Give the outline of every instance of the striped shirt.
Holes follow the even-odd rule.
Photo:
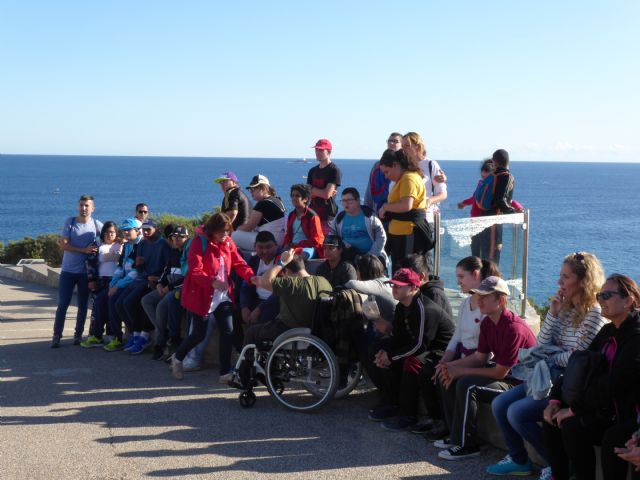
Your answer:
[[[601,316],[601,310],[599,305],[595,305],[592,309],[588,311],[581,323],[576,327],[573,326],[572,317],[574,310],[562,311],[556,316],[548,312],[544,322],[538,335],[538,345],[554,345],[559,346],[565,350],[563,353],[558,353],[553,356],[553,360],[556,365],[560,367],[566,367],[570,355],[576,350],[586,350],[598,332],[608,321]]]

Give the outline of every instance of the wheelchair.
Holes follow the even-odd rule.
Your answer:
[[[361,363],[354,359],[350,361],[339,362],[333,349],[328,345],[336,340],[319,338],[330,322],[331,306],[334,298],[331,292],[321,292],[316,303],[316,309],[311,328],[295,328],[285,331],[272,342],[262,342],[258,345],[252,344],[245,345],[241,352],[236,365],[236,374],[230,385],[243,390],[238,399],[241,406],[245,408],[253,407],[256,402],[256,396],[253,389],[261,384],[265,385],[271,395],[285,408],[300,412],[312,412],[321,408],[335,398],[345,398],[361,381],[363,371]]]

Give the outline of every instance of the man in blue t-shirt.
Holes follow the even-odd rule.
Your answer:
[[[95,207],[93,196],[89,195],[82,195],[79,200],[77,216],[68,218],[65,222],[59,243],[63,252],[62,267],[59,281],[58,304],[55,318],[51,348],[59,347],[68,308],[70,304],[74,288],[77,286],[77,299],[78,307],[74,337],[74,344],[79,346],[86,319],[89,294],[86,260],[89,255],[97,254],[101,231],[103,223],[91,217]]]
[[[360,204],[360,195],[357,189],[350,187],[343,189],[341,199],[342,205],[344,210],[337,215],[335,219],[330,225],[330,234],[339,236],[345,247],[341,258],[350,262],[354,260],[356,255],[369,253],[379,258],[386,266],[387,258],[384,248],[386,240],[386,233],[379,218],[371,208]]]

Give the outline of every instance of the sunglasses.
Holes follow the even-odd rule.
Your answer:
[[[612,298],[612,296],[617,295],[621,297],[625,297],[620,292],[614,291],[612,291],[608,290],[610,291],[605,291],[597,293],[596,295],[596,299],[599,300],[608,300]]]
[[[147,210],[138,210],[138,213],[141,213],[146,214],[150,212]]]

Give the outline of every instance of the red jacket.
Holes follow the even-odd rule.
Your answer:
[[[295,245],[291,245],[293,240],[293,223],[296,218],[296,211],[294,210],[288,215],[287,224],[287,228],[284,240],[284,246],[301,247],[307,248],[311,247],[315,248],[316,256],[320,258],[324,257],[322,245],[324,241],[324,234],[321,225],[320,218],[315,211],[307,207],[301,219],[301,228],[307,239]]]
[[[222,256],[226,269],[227,277],[229,277],[232,269],[248,283],[254,274],[252,270],[238,252],[234,243],[229,236],[223,243],[215,243],[198,228],[196,232],[196,237],[191,241],[188,253],[188,271],[184,280],[181,296],[181,304],[187,310],[201,316],[206,316],[209,311],[214,292],[212,284],[217,275],[220,264],[218,259]],[[208,242],[203,256],[202,243],[197,235],[205,236]],[[233,299],[232,282],[229,282],[228,297]]]

